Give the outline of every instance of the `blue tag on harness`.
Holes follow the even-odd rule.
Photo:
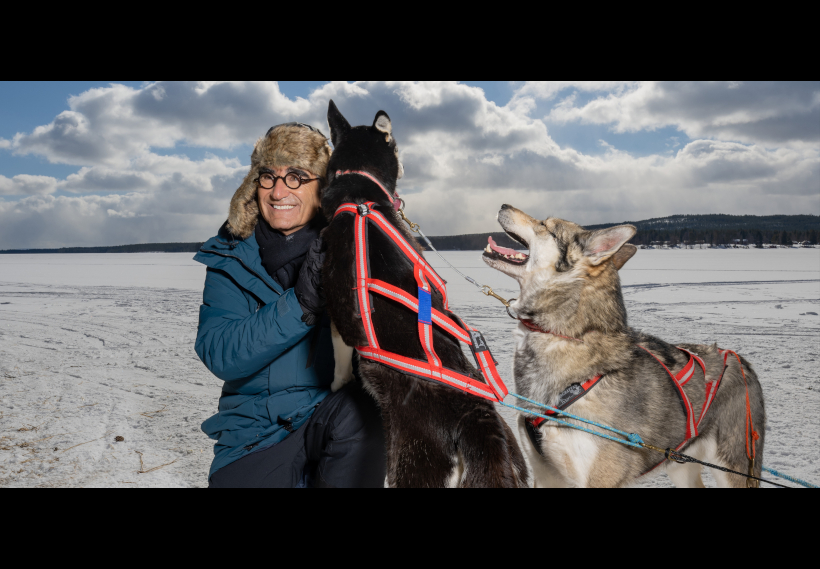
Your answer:
[[[426,324],[431,324],[431,296],[430,292],[423,289],[424,288],[418,287],[418,294],[419,307],[418,314],[418,322]]]

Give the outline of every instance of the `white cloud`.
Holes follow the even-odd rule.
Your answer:
[[[181,140],[192,145],[222,149],[255,140],[261,134],[259,125],[297,119],[310,110],[310,103],[302,98],[293,101],[282,95],[276,82],[158,82],[136,89],[121,85],[92,89],[68,100],[70,109],[60,114],[50,124],[38,127],[28,134],[19,134],[14,138],[13,147],[16,153],[42,155],[52,162],[79,165],[121,165],[136,155],[147,153],[150,148],[172,148]]]
[[[408,203],[408,213],[429,235],[496,231],[495,214],[502,203],[511,203],[537,216],[554,215],[587,224],[686,213],[820,213],[820,150],[810,137],[798,138],[784,117],[815,113],[820,99],[810,88],[790,96],[787,89],[763,86],[756,91],[763,104],[748,92],[757,84],[681,84],[621,82],[541,82],[524,84],[504,108],[486,99],[480,89],[453,82],[331,82],[312,92],[308,98],[287,99],[273,82],[159,82],[136,89],[117,85],[89,91],[70,99],[69,108],[50,123],[14,137],[10,150],[80,166],[63,180],[41,176],[0,177],[0,196],[30,196],[14,201],[0,201],[0,248],[114,244],[173,241],[202,241],[214,234],[226,217],[229,201],[247,169],[247,148],[273,124],[295,120],[308,122],[328,133],[325,118],[328,100],[332,97],[352,124],[370,124],[379,108],[390,113],[406,173],[399,186]],[[696,139],[684,145],[670,138],[670,152],[637,158],[602,141],[607,151],[594,157],[557,145],[548,134],[549,121],[595,122],[623,132],[674,124]],[[242,150],[233,159],[209,155],[193,161],[182,146]],[[729,131],[763,132],[766,123],[789,143],[781,145],[753,141],[777,136],[722,137]],[[553,109],[547,122],[530,115],[546,99]],[[586,95],[556,98],[569,89]]]
[[[7,149],[11,147],[11,141],[1,138],[0,139],[0,149]]]
[[[0,195],[16,196],[25,195],[35,195],[50,194],[55,192],[59,181],[55,178],[44,176],[21,174],[10,178],[0,175]]]
[[[530,96],[542,99],[550,99],[560,92],[571,88],[579,91],[588,92],[619,92],[632,85],[639,83],[634,81],[528,81],[516,91],[515,97],[525,97]]]
[[[547,120],[564,123],[575,121],[583,123],[611,125],[616,132],[632,132],[674,126],[694,139],[703,137],[771,145],[817,144],[820,140],[820,82],[658,82],[646,81],[601,96],[580,106],[576,106],[574,97],[567,98],[549,112]],[[520,92],[527,93],[531,90],[525,85]]]

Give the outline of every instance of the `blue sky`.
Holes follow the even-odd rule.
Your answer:
[[[246,171],[253,143],[272,124],[294,120],[309,122],[326,131],[326,103],[331,97],[354,124],[370,121],[379,108],[390,113],[407,174],[400,187],[431,234],[494,231],[494,214],[501,202],[513,203],[539,217],[554,215],[586,224],[686,213],[820,213],[820,82],[480,81],[424,82],[194,82],[100,81],[96,82],[0,82],[0,248],[206,240],[224,218],[229,198]]]

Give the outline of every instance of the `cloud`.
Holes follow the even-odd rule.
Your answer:
[[[540,217],[553,215],[586,224],[654,217],[678,213],[820,213],[817,182],[820,177],[820,150],[812,137],[819,100],[814,83],[783,88],[766,84],[621,82],[532,82],[522,85],[508,105],[502,107],[486,99],[482,90],[455,82],[328,82],[305,98],[288,99],[274,82],[155,82],[136,89],[119,85],[91,90],[69,100],[69,108],[48,124],[14,136],[10,149],[17,154],[37,154],[53,162],[78,165],[78,171],[61,180],[24,174],[0,180],[0,196],[23,196],[15,201],[0,201],[0,248],[115,244],[174,241],[202,241],[213,235],[226,217],[229,201],[247,170],[249,146],[272,125],[296,120],[315,125],[328,134],[325,118],[328,100],[332,98],[352,124],[370,124],[379,108],[390,114],[406,172],[398,187],[409,203],[407,212],[429,235],[497,231],[495,217],[501,203],[510,203]],[[623,133],[675,125],[690,136],[688,143],[670,139],[669,152],[639,158],[604,142],[605,153],[593,157],[555,143],[547,129],[553,121],[606,124]],[[550,110],[547,119],[531,116],[546,100]],[[184,154],[196,150],[198,160]]]
[[[293,101],[282,95],[276,82],[156,82],[137,89],[121,85],[92,89],[69,99],[70,110],[62,112],[50,124],[38,127],[28,134],[18,134],[12,142],[16,153],[42,155],[52,162],[79,165],[120,165],[136,155],[147,153],[150,148],[172,148],[181,141],[197,146],[222,149],[255,140],[259,136],[260,124],[281,122],[303,115],[311,106],[304,98]]]
[[[16,196],[25,195],[51,194],[56,191],[58,183],[57,179],[52,177],[22,174],[10,178],[0,175],[0,195]]]
[[[11,147],[11,141],[1,138],[0,139],[0,149],[7,149]]]
[[[622,88],[598,97],[580,106],[576,106],[574,97],[570,96],[552,109],[547,118],[548,121],[564,123],[575,121],[582,123],[611,125],[616,132],[634,132],[672,126],[684,132],[692,139],[704,137],[725,140],[772,145],[792,145],[806,143],[813,145],[820,141],[820,82],[807,81],[787,82],[655,82],[647,81]],[[538,90],[525,84],[519,91],[524,94]]]
[[[531,96],[537,98],[544,99],[548,99],[552,98],[562,91],[569,89],[573,89],[585,92],[621,92],[627,87],[637,84],[639,82],[631,81],[528,81],[516,91],[515,96],[519,98]]]

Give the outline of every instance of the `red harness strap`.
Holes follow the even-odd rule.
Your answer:
[[[382,363],[405,373],[443,383],[470,394],[494,401],[502,401],[508,392],[497,371],[495,362],[481,333],[458,319],[454,320],[431,306],[431,286],[441,293],[446,310],[448,306],[445,282],[426,261],[406,240],[399,230],[380,213],[373,209],[375,202],[367,202],[360,205],[350,203],[342,204],[334,214],[334,218],[343,213],[355,214],[354,227],[356,262],[357,299],[367,339],[369,345],[356,348],[361,357]],[[399,355],[380,348],[371,317],[372,310],[370,293],[376,293],[396,301],[418,314],[419,338],[428,360],[424,361]],[[418,289],[418,296],[414,297],[402,289],[380,280],[370,278],[368,242],[368,229],[372,225],[383,232],[413,264],[413,270]],[[487,384],[443,366],[433,347],[433,323],[469,346]]]
[[[705,414],[705,409],[709,408],[705,404],[700,417],[696,422],[695,420],[693,407],[690,400],[684,391],[683,387],[691,378],[694,374],[696,360],[702,369],[706,378],[706,373],[705,366],[701,358],[685,349],[679,347],[678,349],[689,354],[690,358],[687,364],[677,374],[673,374],[658,358],[647,349],[642,346],[639,346],[657,361],[667,372],[672,380],[684,410],[686,417],[686,433],[684,441],[675,450],[680,449],[688,440],[698,435],[698,427]],[[706,390],[708,399],[709,389],[708,385]],[[714,390],[716,393],[717,385]]]
[[[384,186],[381,182],[368,172],[362,171],[347,170],[345,171],[337,171],[335,176],[340,176],[354,174],[363,176],[369,179],[377,185],[387,196],[394,208],[397,209],[400,205],[400,199],[397,194],[391,194]]]
[[[588,380],[581,384],[577,383],[572,384],[559,395],[558,401],[555,407],[560,410],[564,410],[573,403],[587,394],[603,377],[602,374]],[[531,417],[526,419],[533,427],[538,427],[547,420],[542,417]],[[540,413],[550,416],[556,415],[556,411],[544,410]]]
[[[737,360],[742,376],[744,383],[746,399],[745,436],[747,457],[751,462],[756,458],[756,442],[759,438],[759,435],[754,428],[748,389],[748,385],[742,363],[739,356],[736,352],[729,350],[719,350],[724,358],[724,372],[727,366],[728,355],[733,354]],[[715,391],[718,389],[715,386]]]

